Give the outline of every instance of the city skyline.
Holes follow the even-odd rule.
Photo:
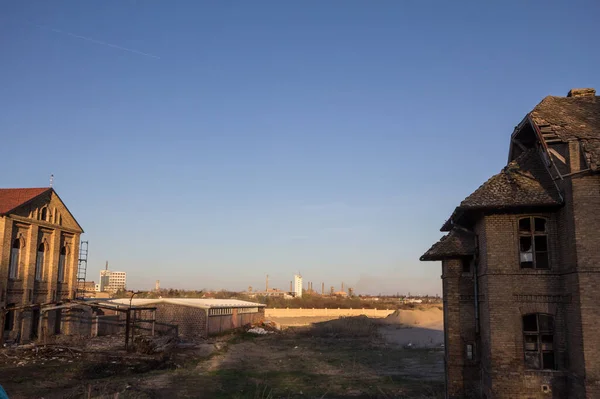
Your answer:
[[[32,1],[5,3],[0,21],[3,54],[0,128],[6,148],[19,149],[27,142],[27,156],[36,162],[23,162],[22,151],[7,151],[0,180],[3,187],[45,187],[53,173],[55,187],[83,227],[90,246],[88,270],[96,275],[107,258],[116,269],[127,271],[132,290],[151,287],[158,278],[164,287],[245,289],[248,285],[260,284],[264,273],[285,290],[290,272],[299,270],[312,281],[338,284],[341,278],[359,292],[408,292],[441,293],[440,267],[423,267],[418,257],[441,236],[439,229],[458,202],[506,165],[506,152],[517,115],[524,115],[545,95],[564,96],[572,87],[599,87],[596,21],[600,4],[592,1],[558,4],[510,1],[460,6],[447,2],[307,2],[300,3],[266,1],[226,3],[183,2],[178,8],[167,2],[54,2]]]

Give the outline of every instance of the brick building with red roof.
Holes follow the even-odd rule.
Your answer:
[[[75,298],[79,245],[82,228],[53,189],[47,188],[10,188],[0,189],[0,310],[17,308],[18,310],[0,311],[0,322],[3,328],[2,340],[26,341],[37,338],[42,331],[46,334],[61,333],[63,328],[59,314],[60,310],[40,313],[40,304],[53,303]]]

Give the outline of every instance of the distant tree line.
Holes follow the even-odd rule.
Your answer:
[[[428,303],[441,304],[439,296],[428,296],[418,297],[424,301],[420,303],[405,303],[400,295],[373,297],[362,297],[356,296],[350,297],[324,296],[306,291],[301,298],[288,299],[277,296],[256,296],[250,297],[245,293],[224,290],[218,291],[194,290],[166,289],[159,290],[136,292],[134,297],[151,299],[164,298],[203,298],[226,299],[236,299],[266,304],[269,308],[323,308],[358,309],[362,308],[369,309],[412,309]],[[126,291],[120,290],[113,296],[117,298],[130,298],[134,291]]]

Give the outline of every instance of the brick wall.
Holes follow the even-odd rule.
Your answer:
[[[450,259],[442,261],[442,270],[444,310],[445,354],[447,391],[450,398],[465,398],[465,392],[477,391],[479,385],[478,360],[477,354],[480,346],[476,333],[473,274],[463,272],[463,264],[461,259]],[[474,347],[474,358],[470,361],[466,356],[466,348],[468,344]]]
[[[80,230],[78,225],[55,194],[36,199],[7,216],[0,217],[0,308],[12,304],[16,306],[57,301],[72,298],[76,285]],[[26,341],[32,333],[33,325],[29,314],[17,311],[13,330],[4,336],[10,340],[19,336]],[[19,274],[16,280],[8,280],[12,242],[18,237],[23,241],[20,251]],[[69,249],[65,265],[65,279],[63,284],[58,283],[58,266],[60,250],[63,244],[67,244]],[[42,281],[35,281],[35,272],[38,247],[42,241],[46,246],[44,257]],[[38,220],[37,213],[42,206],[47,206],[51,215],[49,222]],[[58,215],[60,215],[60,225]]]
[[[178,326],[178,334],[183,337],[207,337],[207,310],[194,307],[178,305],[166,303],[157,303],[148,306],[156,307],[156,322],[158,323]],[[149,320],[151,316],[150,312],[143,312],[143,318]]]
[[[582,339],[584,359],[586,396],[591,397],[600,397],[600,363],[598,359],[600,355],[600,334],[598,334],[598,325],[600,318],[600,309],[598,305],[600,301],[600,235],[599,231],[600,221],[600,175],[573,177],[572,184],[573,217],[575,226],[575,242],[577,262],[577,274],[579,290],[578,296],[581,316]]]

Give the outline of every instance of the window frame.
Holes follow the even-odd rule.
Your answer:
[[[22,244],[21,239],[18,237],[13,240],[11,247],[9,266],[9,279],[13,280],[17,280],[19,277],[21,252]]]
[[[68,251],[67,245],[63,245],[60,250],[59,254],[59,258],[57,274],[57,282],[60,283],[64,283],[64,279],[66,268],[67,259]]]
[[[518,218],[517,226],[518,236],[518,247],[519,263],[520,269],[543,270],[551,270],[549,241],[548,236],[548,218],[541,216],[526,216]],[[536,247],[536,238],[543,237],[545,241],[545,250],[538,251]],[[522,238],[529,238],[530,242],[530,251],[522,251]],[[531,253],[531,266],[525,266],[523,265],[529,262],[523,260],[523,255],[528,253]],[[536,220],[540,220],[543,221],[544,227],[544,231],[536,231]],[[542,267],[538,266],[539,261],[538,254],[544,254],[541,256],[545,256],[546,266]],[[525,231],[521,230],[521,221],[528,220],[529,222],[529,230]]]
[[[474,343],[470,342],[467,342],[465,345],[465,359],[468,361],[474,361],[475,359],[475,347]]]
[[[555,316],[545,313],[529,313],[522,316],[523,350],[523,359],[526,370],[557,370],[555,343]],[[526,317],[530,317],[535,315],[536,327],[535,331],[530,329],[526,331],[525,321]],[[551,320],[551,328],[542,329],[540,321],[540,317],[545,317]],[[533,358],[537,358],[539,367],[532,367],[528,362],[528,354]],[[551,354],[552,360],[552,367],[546,367],[545,355]],[[527,349],[529,345],[534,345],[535,349]],[[549,343],[547,337],[552,337]],[[551,349],[547,349],[549,344]],[[545,342],[543,337],[547,338]]]
[[[38,282],[43,280],[43,276],[45,259],[45,254],[47,245],[43,242],[42,242],[38,245],[36,258],[35,277],[35,281],[39,281]],[[42,248],[42,250],[39,249]]]
[[[461,274],[466,275],[470,275],[472,271],[472,258],[468,257],[465,257],[461,258]],[[468,266],[468,270],[465,270],[465,266]]]

